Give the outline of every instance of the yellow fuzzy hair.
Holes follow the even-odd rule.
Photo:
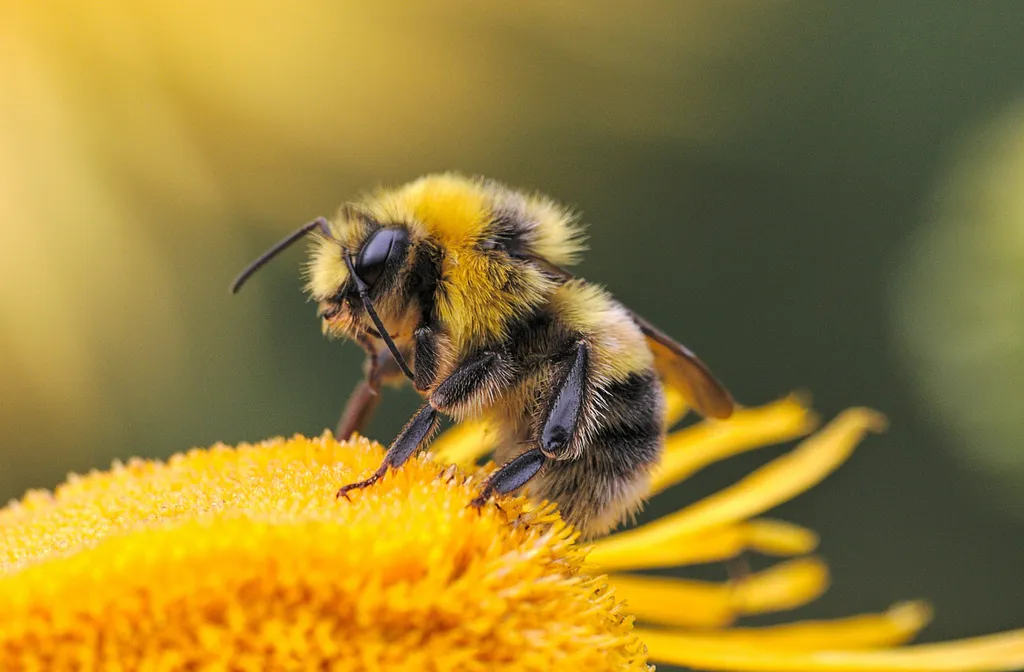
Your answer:
[[[588,341],[591,351],[591,372],[597,382],[623,381],[631,374],[649,370],[653,364],[653,355],[647,346],[645,337],[623,306],[614,300],[608,292],[598,286],[578,280],[573,280],[555,289],[551,297],[552,306],[570,330],[589,335]]]
[[[533,251],[553,264],[566,265],[574,263],[583,247],[581,229],[571,212],[540,195],[525,195],[484,179],[471,179],[451,172],[426,176],[396,189],[382,189],[342,209],[331,223],[332,240],[321,236],[314,239],[307,270],[307,287],[315,300],[332,296],[347,279],[349,273],[338,253],[338,244],[356,250],[366,234],[366,222],[354,213],[363,212],[378,221],[400,223],[408,227],[414,240],[431,238],[444,252],[444,276],[446,291],[439,297],[437,309],[457,349],[503,334],[509,322],[543,300],[555,285],[538,270],[526,271],[526,281],[516,284],[515,292],[504,289],[515,269],[494,261],[480,251],[478,244],[490,234],[489,225],[497,212],[511,207],[525,214],[531,223],[530,239]]]

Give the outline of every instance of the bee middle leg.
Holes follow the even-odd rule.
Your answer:
[[[378,468],[369,478],[343,486],[337,493],[337,497],[347,497],[347,493],[353,490],[367,487],[375,483],[386,474],[389,468],[398,468],[420,447],[426,444],[431,436],[436,430],[439,423],[436,410],[428,403],[423,406],[406,425],[396,438],[386,453],[384,459]]]
[[[415,451],[426,447],[439,423],[438,412],[462,411],[479,403],[481,399],[495,394],[510,377],[508,373],[509,361],[502,353],[489,350],[482,350],[468,356],[454,368],[448,376],[433,387],[421,378],[416,387],[433,388],[427,397],[427,402],[406,425],[390,446],[379,468],[368,479],[344,486],[338,492],[338,497],[347,496],[348,492],[371,485],[385,475],[390,468],[399,468]],[[425,351],[432,347],[436,348],[436,338],[430,330],[423,328],[416,331],[417,360],[426,361]]]

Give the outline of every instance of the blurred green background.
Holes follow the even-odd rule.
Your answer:
[[[546,192],[585,213],[591,248],[580,270],[700,353],[745,404],[763,403],[795,389],[809,390],[826,418],[852,404],[870,405],[890,415],[891,431],[869,440],[837,474],[778,513],[821,531],[835,586],[799,617],[844,615],[923,595],[939,612],[925,639],[968,635],[1023,624],[1024,524],[1024,4],[1016,2],[806,2],[486,3],[186,2],[0,2],[0,405],[0,498],[133,455],[164,457],[188,447],[321,430],[333,424],[359,372],[359,348],[322,339],[314,311],[299,291],[300,250],[290,251],[231,298],[226,285],[237,270],[279,237],[370,187],[397,184],[434,170],[459,169]],[[648,507],[648,516],[673,509],[736,478],[780,451],[772,448],[709,470]],[[392,395],[370,432],[387,442],[417,403],[411,392]],[[724,578],[721,566],[701,575]]]

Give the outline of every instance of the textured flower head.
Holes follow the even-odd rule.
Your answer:
[[[520,498],[478,511],[465,506],[475,493],[472,480],[423,458],[414,461],[350,503],[335,500],[337,485],[379,463],[381,447],[364,439],[339,444],[327,435],[318,439],[273,440],[258,446],[218,447],[174,457],[166,464],[138,461],[70,481],[53,496],[34,492],[2,513],[4,539],[0,585],[0,669],[145,669],[192,669],[208,665],[217,669],[312,668],[329,663],[337,669],[483,670],[515,661],[524,669],[548,669],[558,660],[575,669],[613,670],[645,669],[643,649],[605,580],[581,573],[583,553],[572,544],[572,534],[549,508],[525,512]]]
[[[24,669],[645,670],[649,660],[717,670],[1003,670],[1024,667],[1024,630],[940,645],[892,648],[913,636],[928,621],[928,608],[918,603],[898,605],[883,614],[765,628],[727,628],[737,616],[796,607],[820,595],[828,580],[824,563],[807,555],[818,542],[813,532],[788,523],[752,517],[816,483],[844,460],[865,431],[880,428],[883,420],[872,411],[854,409],[734,486],[662,520],[581,547],[551,506],[533,506],[524,498],[506,498],[480,509],[466,507],[480,486],[481,472],[444,465],[471,462],[489,447],[486,426],[464,425],[438,440],[433,457],[418,457],[348,502],[333,497],[338,485],[375,469],[382,447],[363,439],[339,444],[328,435],[192,451],[164,463],[137,461],[68,481],[53,493],[34,492],[0,512],[0,670]],[[729,423],[702,423],[670,436],[656,491],[727,455],[808,433],[815,421],[796,399],[787,399],[762,408],[741,411]],[[715,584],[614,573],[726,559],[746,549],[777,556],[801,556],[733,583]]]

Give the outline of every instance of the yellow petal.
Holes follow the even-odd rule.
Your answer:
[[[765,519],[757,519],[693,534],[684,534],[672,540],[663,539],[658,546],[643,545],[642,540],[626,534],[616,534],[597,541],[592,547],[587,559],[588,563],[597,565],[601,571],[614,571],[677,566],[718,561],[734,557],[747,549],[770,555],[783,556],[803,555],[817,548],[818,538],[813,531],[788,522]]]
[[[685,416],[689,408],[682,393],[674,387],[668,385],[664,385],[663,389],[665,400],[665,406],[664,415],[665,427],[671,427]]]
[[[795,622],[782,625],[756,628],[732,628],[720,631],[695,634],[702,642],[789,650],[798,649],[849,649],[872,648],[901,644],[910,640],[931,620],[931,608],[925,602],[907,602],[895,605],[882,614],[866,614],[831,620]]]
[[[493,450],[496,444],[497,433],[486,420],[475,420],[462,423],[448,430],[441,435],[432,443],[430,452],[434,460],[441,464],[456,464],[463,467],[469,467],[475,464],[479,458]]]
[[[728,422],[705,422],[683,430],[668,437],[662,462],[652,478],[652,495],[708,464],[732,455],[761,446],[779,442],[805,434],[816,425],[816,418],[794,394],[786,398],[763,407],[739,410]],[[432,443],[431,452],[437,462],[444,464],[455,464],[465,467],[475,464],[478,459],[494,449],[498,435],[494,427],[485,419],[464,422],[445,432]],[[681,394],[666,386],[666,426],[670,426],[686,413],[687,407]]]
[[[788,609],[803,605],[821,595],[828,586],[828,567],[818,558],[802,558],[780,564],[761,572],[752,574],[740,581],[715,583],[671,578],[612,575],[610,580],[614,587],[616,596],[625,600],[627,610],[641,620],[666,625],[694,627],[720,627],[730,624],[737,616],[763,613]]]
[[[727,421],[713,421],[703,422],[674,433],[667,438],[663,457],[652,478],[651,494],[655,494],[684,479],[705,466],[741,452],[789,440],[806,434],[816,426],[817,419],[796,396],[790,396],[759,408],[737,410]]]
[[[1007,672],[1024,668],[1024,629],[975,638],[898,648],[867,650],[819,650],[779,649],[758,644],[745,645],[711,636],[685,634],[645,629],[637,629],[653,660],[657,662],[685,666],[702,670],[728,670],[740,672],[924,672]]]
[[[812,487],[844,462],[867,431],[882,431],[885,426],[884,416],[870,409],[854,408],[845,411],[820,431],[805,440],[791,452],[767,464],[733,485],[690,506],[646,525],[614,535],[624,544],[628,542],[638,548],[653,548],[677,542],[680,537],[735,522],[764,511]]]

